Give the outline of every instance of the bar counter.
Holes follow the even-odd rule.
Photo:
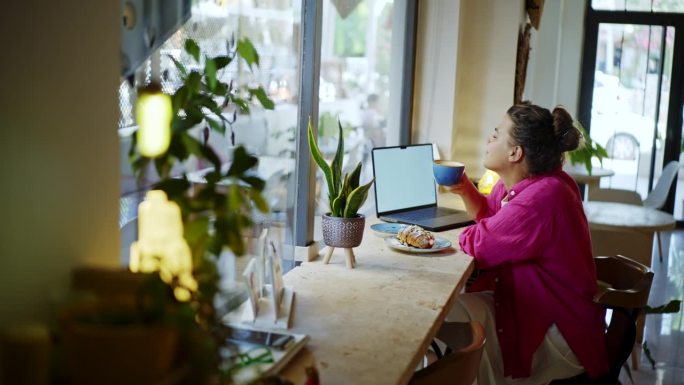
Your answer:
[[[376,218],[367,218],[363,242],[354,250],[357,268],[349,269],[345,266],[345,255],[343,249],[336,249],[329,265],[324,265],[321,258],[312,262],[306,262],[284,275],[285,284],[293,286],[295,295],[291,332],[308,334],[311,340],[280,374],[295,384],[305,384],[305,367],[314,366],[319,370],[321,385],[349,384],[407,384],[411,376],[473,268],[472,258],[459,250],[458,237],[462,229],[451,230],[434,234],[452,241],[452,248],[431,254],[409,254],[393,250],[370,229],[370,225],[379,222]]]

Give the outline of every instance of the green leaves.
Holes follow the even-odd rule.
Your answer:
[[[182,86],[177,89],[172,98],[173,114],[172,129],[178,131],[186,131],[203,122],[213,130],[222,134],[225,133],[227,119],[222,115],[225,113],[232,114],[236,108],[241,114],[249,114],[252,100],[256,100],[265,109],[273,109],[275,105],[262,86],[250,87],[234,86],[232,81],[227,84],[221,80],[221,70],[225,68],[237,58],[242,57],[251,69],[259,64],[259,55],[250,40],[242,37],[236,44],[229,44],[227,54],[213,57],[203,56],[204,66],[199,70],[190,70],[181,62],[171,55],[167,56],[173,61],[183,80]],[[196,41],[189,39],[184,42],[184,50],[197,62],[201,64],[202,52]]]
[[[187,70],[184,65],[171,55],[167,55],[173,62],[176,67],[183,77],[185,77],[187,74]]]
[[[217,77],[216,79],[217,67],[216,62],[210,58],[205,59],[205,77],[210,90],[214,90],[217,84]]]
[[[675,313],[679,313],[681,305],[682,300],[672,300],[666,304],[654,307],[651,307],[647,305],[640,309],[642,314],[656,314]],[[656,368],[656,362],[653,358],[650,350],[648,346],[647,341],[643,341],[642,348],[646,357],[651,365],[652,369],[655,370]],[[630,378],[631,380],[631,372],[628,372]],[[629,369],[627,364],[625,367]]]
[[[225,133],[225,127],[223,123],[223,121],[219,122],[211,118],[207,117],[205,119],[209,125],[213,130],[218,132],[222,134]]]
[[[155,185],[155,189],[159,189],[164,191],[170,199],[174,199],[182,194],[191,186],[187,179],[173,179],[166,179],[162,180]]]
[[[253,167],[257,165],[258,159],[255,157],[247,153],[246,149],[242,146],[238,146],[235,150],[233,154],[233,160],[231,165],[228,171],[227,176],[238,176],[242,174]]]
[[[195,244],[199,242],[205,241],[208,235],[209,223],[209,218],[205,217],[199,217],[192,220],[188,221],[185,226],[184,232],[184,236],[186,240],[189,244]]]
[[[576,120],[575,124],[576,128],[580,131],[584,139],[584,142],[580,144],[579,148],[568,153],[570,162],[573,164],[583,164],[587,170],[588,174],[591,175],[593,167],[592,162],[592,158],[596,157],[602,165],[602,159],[608,157],[606,149],[599,144],[593,141],[580,122]]]
[[[249,106],[247,103],[247,101],[243,99],[236,96],[230,95],[230,99],[239,109],[241,113],[249,113],[250,111]]]
[[[339,139],[335,155],[329,166],[320,151],[315,139],[312,126],[311,118],[309,118],[308,129],[308,139],[311,156],[322,171],[326,180],[328,188],[329,203],[331,211],[331,216],[348,218],[355,217],[359,209],[367,199],[368,191],[373,183],[374,179],[365,185],[359,186],[362,163],[358,164],[351,174],[345,174],[342,183],[341,180],[342,162],[344,155],[344,142],[342,126],[338,120]]]
[[[370,182],[364,185],[358,187],[351,192],[347,198],[346,206],[343,217],[347,218],[356,217],[358,210],[367,198],[369,189],[374,181],[374,177]]]
[[[184,47],[186,52],[192,56],[195,60],[199,62],[200,53],[200,49],[197,43],[192,39],[186,39]]]
[[[265,90],[261,87],[256,88],[252,88],[248,89],[251,97],[256,97],[259,101],[262,106],[266,109],[272,110],[274,107],[274,102],[267,96]]]
[[[274,104],[263,87],[257,85],[248,87],[232,80],[226,82],[224,69],[241,57],[251,70],[259,66],[259,56],[252,42],[245,38],[227,45],[227,52],[222,55],[211,57],[203,53],[196,40],[187,39],[182,48],[191,58],[187,65],[188,56],[182,56],[186,63],[168,54],[182,80],[182,84],[172,95],[173,114],[171,143],[167,152],[154,159],[146,158],[137,153],[134,142],[128,157],[136,174],[140,177],[152,161],[161,179],[157,186],[165,191],[181,208],[186,227],[186,238],[190,244],[196,261],[204,260],[201,254],[208,250],[217,256],[226,246],[238,255],[245,251],[241,235],[245,227],[251,225],[251,215],[254,209],[264,212],[269,210],[268,202],[262,195],[265,185],[264,180],[253,174],[258,161],[242,147],[235,148],[228,172],[221,173],[221,160],[213,148],[201,141],[193,130],[209,129],[225,136],[228,119],[223,114],[235,116],[236,110],[245,114],[249,113],[252,102],[260,104],[265,109],[274,109]],[[192,185],[184,178],[171,178],[171,170],[190,157],[212,164],[212,169],[204,174],[205,184]]]
[[[242,57],[251,70],[253,64],[259,67],[259,56],[255,48],[249,39],[245,38],[240,38],[237,43],[237,53]]]
[[[349,186],[352,190],[356,189],[359,185],[360,181],[360,175],[362,167],[362,163],[360,161],[355,169],[354,169],[349,178]]]
[[[670,302],[664,305],[659,306],[655,307],[646,306],[641,309],[643,314],[652,314],[675,313],[679,313],[682,300],[671,300]]]
[[[202,154],[201,148],[203,143],[201,143],[193,137],[184,132],[179,134],[183,145],[186,150],[190,153],[197,156],[201,156]]]
[[[188,86],[184,85],[178,88],[172,97],[172,105],[174,116],[178,116],[178,112],[182,109],[189,99],[189,95]]]
[[[335,217],[342,217],[346,206],[346,200],[349,190],[349,175],[345,173],[344,181],[340,190],[337,196],[333,201],[331,207],[331,215]]]
[[[315,162],[320,167],[324,174],[328,187],[329,195],[331,198],[331,209],[332,207],[332,199],[337,196],[334,194],[335,188],[333,182],[333,175],[331,167],[328,165],[320,151],[313,133],[311,118],[309,118],[308,127],[308,142],[310,150],[311,155]]]
[[[218,56],[212,59],[214,60],[217,70],[220,69],[224,68],[232,62],[232,57],[228,56]]]
[[[187,77],[185,81],[185,85],[188,89],[190,95],[196,94],[200,91],[201,79],[202,78],[198,71],[192,71]]]
[[[184,235],[193,256],[193,274],[199,289],[192,293],[190,301],[186,308],[185,318],[191,323],[197,322],[208,330],[219,320],[215,298],[221,289],[219,285],[220,275],[217,265],[218,258],[227,248],[236,255],[243,255],[246,250],[243,234],[245,230],[253,225],[252,216],[258,210],[265,213],[269,211],[269,203],[262,194],[266,182],[254,173],[258,159],[241,147],[235,147],[229,169],[223,172],[222,161],[212,147],[206,144],[209,133],[225,135],[226,125],[235,121],[238,111],[248,114],[253,103],[258,103],[266,109],[274,109],[274,104],[264,89],[257,85],[241,85],[238,78],[226,80],[233,72],[226,69],[232,63],[238,63],[241,56],[251,71],[259,64],[259,55],[251,42],[247,39],[229,43],[224,55],[212,57],[203,54],[197,41],[189,39],[184,42],[184,54],[177,58],[169,55],[183,83],[172,95],[173,118],[171,124],[171,140],[168,151],[155,158],[144,157],[137,151],[135,134],[128,156],[137,177],[143,177],[152,162],[161,180],[153,187],[165,191],[168,197],[179,205],[184,225]],[[209,161],[213,167],[201,172],[205,183],[191,183],[184,174],[180,178],[170,172],[191,157],[206,165]]]
[[[200,105],[206,108],[215,114],[220,118],[222,118],[222,111],[219,105],[210,97],[207,95],[201,94],[196,96],[196,102]]]
[[[268,212],[270,209],[267,202],[259,191],[251,190],[250,189],[250,194],[251,198],[258,210],[264,213]]]
[[[340,125],[338,120],[339,136],[337,149],[334,157],[331,164],[331,168],[333,181],[333,189],[331,192],[334,197],[339,194],[340,187],[341,181],[341,175],[342,163],[344,155],[344,138],[341,123]]]

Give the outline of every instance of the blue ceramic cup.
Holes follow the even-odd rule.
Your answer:
[[[464,172],[465,167],[462,163],[454,161],[444,160],[435,160],[433,163],[433,171],[436,182],[440,185],[446,186],[450,186],[458,183],[460,179]]]

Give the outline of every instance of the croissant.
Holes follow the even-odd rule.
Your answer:
[[[433,234],[416,225],[412,225],[406,227],[399,231],[400,232],[396,235],[400,242],[406,245],[415,247],[423,249],[431,248],[434,244],[435,239]]]

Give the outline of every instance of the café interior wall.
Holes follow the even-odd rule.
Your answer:
[[[482,161],[486,139],[491,131],[500,121],[507,108],[512,104],[518,30],[525,20],[524,1],[498,0],[462,1],[455,3],[445,0],[439,1],[421,2],[419,17],[419,44],[414,103],[413,142],[436,142],[443,157],[458,160],[465,163],[469,177],[479,177],[484,171]]]
[[[581,70],[581,62],[586,1],[564,0],[547,0],[545,3],[539,31],[533,30],[531,41],[532,48],[529,59],[524,98],[547,108],[552,108],[558,105],[562,105],[571,113],[573,117],[577,117]]]
[[[80,264],[116,265],[119,260],[118,209],[119,203],[119,143],[117,135],[120,37],[119,26],[119,1],[85,3],[75,0],[47,2],[29,0],[8,2],[0,15],[0,34],[4,53],[0,75],[0,146],[2,150],[0,193],[2,224],[0,231],[0,328],[30,320],[49,321],[54,310],[66,297],[71,267]]]
[[[480,177],[484,171],[482,163],[486,139],[496,125],[500,123],[503,115],[513,101],[513,93],[518,29],[526,20],[523,0],[514,1],[506,0],[488,0],[484,1],[462,1],[457,72],[457,82],[455,111],[456,118],[452,139],[453,144],[451,158],[462,160],[471,177]]]

